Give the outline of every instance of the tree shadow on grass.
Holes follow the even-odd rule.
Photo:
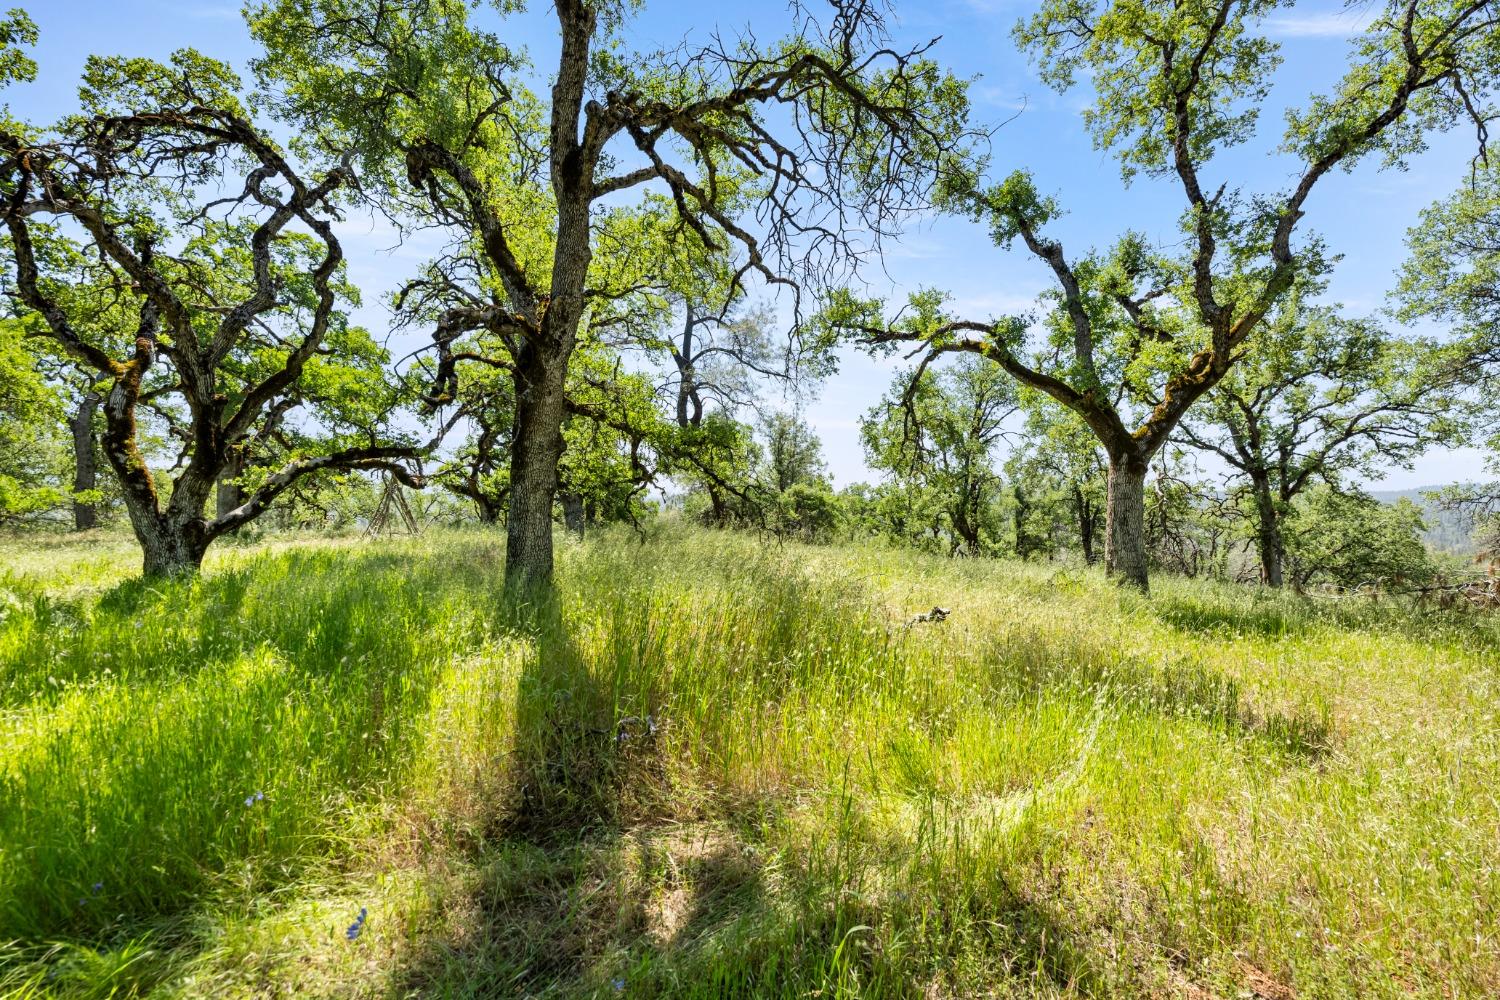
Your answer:
[[[514,740],[509,761],[511,798],[498,818],[495,832],[506,838],[543,845],[578,842],[599,831],[618,831],[632,781],[644,779],[656,747],[655,723],[648,710],[632,711],[637,702],[628,677],[599,677],[575,643],[556,591],[534,589],[510,595],[505,613],[511,626],[532,641],[516,689]]]
[[[1234,735],[1263,742],[1286,756],[1308,760],[1320,758],[1331,748],[1332,722],[1326,712],[1259,710],[1246,702],[1237,679],[1196,662],[1143,663],[1085,649],[1017,663],[1005,661],[1007,647],[998,646],[992,655],[1002,674],[1002,680],[1029,692],[1072,690],[1145,714],[1192,720],[1220,727]]]
[[[441,931],[413,941],[387,985],[388,996],[753,998],[828,995],[923,997],[950,975],[949,964],[978,963],[994,975],[1022,982],[1042,977],[1057,992],[1088,991],[1099,976],[1088,951],[1071,943],[1070,930],[998,877],[985,878],[983,888],[950,899],[938,884],[913,893],[883,883],[876,896],[864,896],[859,885],[879,883],[818,859],[820,852],[873,852],[865,863],[896,872],[874,846],[851,841],[848,845],[762,839],[783,806],[774,798],[730,808],[726,819],[670,822],[648,806],[660,778],[653,734],[625,713],[639,705],[636,694],[589,670],[554,603],[536,601],[511,611],[537,645],[518,688],[516,752],[511,763],[513,789],[484,847],[469,858],[479,874],[451,905]]]
[[[502,844],[485,860],[482,877],[451,934],[423,940],[387,988],[388,996],[503,997],[587,997],[758,998],[824,996],[923,997],[993,989],[999,982],[1048,983],[1055,993],[1093,993],[1103,980],[1096,959],[1045,906],[1035,904],[994,876],[978,894],[946,894],[931,886],[866,898],[839,881],[826,881],[794,859],[778,858],[718,825],[656,825],[615,833],[599,830],[575,844]]]
[[[555,590],[510,590],[501,613],[502,627],[525,639],[529,646],[516,687],[512,744],[499,785],[503,790],[481,842],[464,861],[477,873],[461,897],[451,903],[443,931],[416,941],[387,986],[391,996],[423,995],[489,997],[613,994],[609,962],[653,940],[666,949],[677,933],[696,933],[721,894],[755,896],[753,874],[732,878],[728,855],[715,850],[684,854],[685,845],[670,841],[669,827],[646,823],[649,802],[662,786],[657,727],[648,696],[628,672],[597,670],[575,641],[565,608]],[[692,892],[670,881],[687,861]],[[661,934],[668,921],[677,931]]]
[[[831,872],[808,860],[809,843],[774,849],[761,842],[754,806],[728,807],[728,823],[667,821],[660,806],[666,790],[644,679],[594,668],[576,642],[564,609],[553,594],[535,592],[507,603],[508,625],[534,644],[517,686],[515,734],[504,798],[482,844],[465,858],[476,874],[448,905],[436,931],[413,940],[386,984],[389,996],[516,997],[804,997],[810,995],[922,996],[951,974],[944,963],[976,961],[999,977],[1042,978],[1056,991],[1087,990],[1098,977],[1088,951],[1070,943],[1070,931],[1042,906],[991,878],[983,896],[949,899],[939,886],[914,897],[882,886],[878,897],[863,898],[848,873]]]
[[[636,701],[624,678],[600,678],[575,643],[559,595],[551,587],[507,590],[501,612],[501,627],[527,639],[529,647],[516,688],[513,742],[499,786],[505,790],[489,822],[476,863],[481,871],[477,886],[460,908],[465,914],[450,934],[424,940],[392,982],[392,995],[523,996],[577,968],[603,923],[622,919],[609,884],[619,876],[607,859],[619,848],[623,823],[633,796],[632,784],[649,780],[656,743],[655,723],[648,711],[631,711]]]
[[[1305,609],[1288,608],[1283,601],[1256,602],[1238,605],[1225,602],[1157,596],[1151,601],[1151,608],[1159,620],[1177,630],[1212,637],[1244,635],[1279,638],[1296,636],[1307,630],[1311,617]]]

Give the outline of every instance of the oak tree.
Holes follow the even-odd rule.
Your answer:
[[[1178,430],[1181,440],[1216,456],[1247,484],[1262,584],[1283,586],[1286,524],[1295,498],[1317,482],[1336,485],[1351,475],[1373,477],[1388,465],[1410,467],[1413,459],[1434,444],[1460,442],[1468,429],[1454,395],[1455,386],[1443,348],[1429,339],[1392,334],[1373,320],[1344,318],[1334,308],[1307,305],[1295,293],[1248,339],[1245,355]]]
[[[1492,158],[1476,168],[1455,193],[1426,209],[1407,239],[1410,255],[1397,290],[1400,317],[1408,321],[1433,320],[1450,324],[1453,337],[1446,349],[1451,380],[1468,391],[1465,398],[1474,408],[1475,426],[1488,433],[1490,474],[1500,476],[1500,312],[1500,161]],[[1478,541],[1484,551],[1500,556],[1500,480],[1456,484],[1440,493],[1438,502],[1482,530]]]
[[[735,282],[753,273],[772,285],[810,281],[867,251],[928,198],[938,161],[962,138],[966,89],[925,59],[926,45],[899,49],[885,44],[881,14],[868,0],[836,0],[826,27],[804,11],[790,36],[768,46],[751,37],[651,53],[630,53],[623,47],[622,26],[633,7],[623,2],[560,0],[552,6],[557,42],[547,97],[530,92],[527,58],[470,20],[468,4],[456,0],[278,0],[250,7],[251,30],[268,50],[259,72],[281,91],[280,110],[309,141],[358,150],[370,190],[395,214],[448,229],[456,242],[477,248],[482,269],[436,328],[437,341],[482,328],[507,341],[516,389],[510,460],[506,575],[508,584],[547,583],[552,573],[552,515],[567,416],[567,371],[592,311],[633,291],[623,260],[650,269],[651,247],[615,254],[613,232],[632,226],[632,207],[665,197],[676,223],[713,248],[736,247],[742,256]],[[516,16],[511,4],[495,3],[498,16]]]
[[[999,530],[993,522],[1002,482],[995,469],[997,448],[1004,434],[1004,422],[1017,408],[1014,382],[993,366],[974,358],[939,371],[925,365],[896,377],[887,396],[866,415],[861,426],[868,463],[926,494],[942,512],[950,539],[949,554],[978,555],[994,548]]]
[[[333,229],[336,195],[354,180],[346,162],[309,175],[249,116],[233,73],[222,64],[185,49],[164,64],[142,59],[89,58],[80,92],[81,112],[43,133],[7,118],[0,130],[0,217],[10,238],[5,261],[10,295],[57,348],[91,371],[103,386],[104,448],[142,551],[147,575],[195,569],[212,540],[252,520],[300,478],[328,469],[383,468],[416,481],[399,459],[415,456],[415,445],[387,432],[383,414],[324,405],[328,400],[369,400],[384,356],[343,311],[356,297],[342,277],[343,252]],[[240,452],[277,452],[277,462],[255,474],[236,504],[207,511],[210,498]],[[150,412],[167,422],[178,455],[163,491],[142,450],[142,419]],[[306,419],[294,426],[287,415],[300,408]]]
[[[1050,274],[1055,286],[1036,328],[1026,317],[972,318],[948,315],[939,297],[927,296],[898,318],[882,318],[882,304],[845,301],[833,309],[833,319],[874,344],[924,340],[934,352],[977,353],[1080,415],[1110,459],[1105,568],[1121,581],[1145,590],[1149,581],[1143,497],[1148,468],[1193,404],[1218,384],[1250,347],[1252,336],[1296,283],[1324,274],[1332,266],[1317,238],[1294,240],[1311,195],[1329,175],[1371,156],[1390,166],[1423,147],[1426,135],[1467,120],[1478,123],[1482,140],[1497,59],[1496,4],[1482,0],[1389,0],[1353,43],[1349,68],[1335,88],[1288,113],[1281,151],[1291,162],[1293,179],[1283,191],[1256,195],[1241,191],[1223,154],[1253,138],[1280,54],[1263,25],[1279,5],[1267,0],[1218,0],[1188,4],[1163,0],[1045,0],[1039,11],[1016,28],[1017,41],[1037,60],[1044,81],[1062,92],[1086,78],[1095,96],[1082,118],[1097,147],[1115,153],[1127,181],[1139,175],[1168,181],[1181,193],[1183,251],[1154,247],[1141,234],[1127,233],[1106,250],[1071,254],[1048,228],[1063,210],[1032,174],[1022,171],[990,184],[975,172],[953,172],[948,179],[953,204],[987,226],[999,247],[1020,246]],[[1207,173],[1228,177],[1215,187]]]

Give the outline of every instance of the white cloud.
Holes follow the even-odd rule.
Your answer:
[[[1270,35],[1286,38],[1346,38],[1365,32],[1376,18],[1376,11],[1372,9],[1346,10],[1315,14],[1270,17],[1266,23]]]
[[[974,319],[1024,314],[1037,308],[1040,290],[1031,294],[1023,291],[1012,293],[988,293],[976,295],[956,295],[947,308],[956,315]]]
[[[981,85],[973,89],[972,94],[978,102],[997,107],[1004,110],[1018,113],[1029,110],[1039,109],[1040,105],[1032,101],[1027,94],[1014,89],[991,85]]]

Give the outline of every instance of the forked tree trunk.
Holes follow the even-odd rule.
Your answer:
[[[97,506],[91,501],[81,501],[76,498],[78,494],[96,489],[97,480],[96,437],[94,430],[94,416],[103,397],[90,390],[81,399],[78,409],[69,421],[72,436],[75,465],[73,481],[74,502],[72,506],[75,530],[82,531],[95,527],[98,522]]]
[[[138,446],[135,407],[143,377],[155,355],[154,331],[138,335],[136,359],[116,381],[104,403],[104,452],[118,480],[123,501],[143,554],[143,574],[152,577],[197,572],[211,540],[203,514],[217,471],[191,465],[179,479],[165,510],[159,499],[151,473]]]
[[[956,537],[956,543],[950,556],[964,550],[969,555],[978,556],[980,543],[977,518],[971,517],[966,504],[960,503],[949,513]]]
[[[673,359],[679,373],[679,382],[676,405],[676,420],[679,426],[684,428],[701,426],[703,412],[703,402],[697,382],[693,359],[694,353],[694,335],[697,319],[693,304],[689,301],[684,304],[685,315],[684,326],[678,350],[673,352]]]
[[[205,525],[201,518],[186,520],[160,517],[143,525],[132,518],[136,535],[142,547],[144,556],[143,573],[147,576],[168,576],[195,572],[200,568],[210,540],[204,530]]]
[[[1267,477],[1252,474],[1258,519],[1256,544],[1261,566],[1261,582],[1268,587],[1279,588],[1284,585],[1284,547],[1274,498]]]
[[[1144,527],[1144,491],[1148,465],[1147,460],[1133,456],[1111,457],[1107,478],[1108,494],[1106,524],[1106,573],[1122,585],[1132,586],[1144,592],[1149,590],[1147,555]]]
[[[486,525],[493,525],[498,523],[500,519],[501,509],[500,505],[482,496],[474,497],[480,523]]]

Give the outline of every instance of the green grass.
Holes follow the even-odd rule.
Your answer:
[[[874,547],[766,547],[744,536],[670,529],[648,541],[613,533],[561,548],[557,600],[505,607],[500,597],[502,539],[492,533],[450,533],[403,541],[285,540],[215,550],[201,578],[149,585],[134,580],[138,554],[120,538],[0,542],[0,996],[924,997],[1026,996],[1494,997],[1500,982],[1500,622],[1368,601],[1325,602],[1163,578],[1149,599],[1118,591],[1096,573],[1006,562],[947,560]],[[954,610],[946,623],[903,624],[936,603]],[[343,935],[361,906],[370,914],[358,941]]]

